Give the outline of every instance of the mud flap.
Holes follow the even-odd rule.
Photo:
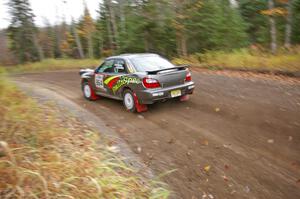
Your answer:
[[[134,95],[134,100],[136,108],[136,109],[138,113],[147,111],[147,105],[143,104],[140,104],[137,97],[135,93],[133,93]]]
[[[189,95],[184,95],[180,97],[180,101],[182,102],[190,100],[189,99]]]
[[[97,95],[96,94],[90,83],[89,84],[91,91],[91,95],[90,99],[93,100],[95,100],[99,99],[99,96]]]

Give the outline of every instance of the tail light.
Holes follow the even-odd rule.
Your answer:
[[[159,88],[160,86],[160,82],[159,84],[158,80],[152,78],[148,78],[146,77],[144,78],[143,79],[143,85],[147,88]]]
[[[185,82],[188,82],[192,80],[191,74],[190,71],[187,71],[186,77],[185,78]]]

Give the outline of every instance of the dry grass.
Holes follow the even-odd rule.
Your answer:
[[[74,118],[58,116],[57,111],[37,105],[35,101],[25,96],[16,88],[2,78],[0,82],[0,198],[42,198],[46,199],[53,198],[80,198],[84,199],[91,198],[164,198],[168,198],[169,192],[161,186],[163,185],[152,182],[143,183],[135,171],[124,164],[116,154],[110,151],[108,146],[99,143],[99,136],[88,128],[77,122]]]
[[[233,52],[215,51],[210,51],[203,54],[197,54],[186,57],[180,58],[176,58],[172,61],[176,64],[189,64],[193,66],[197,66],[214,69],[233,69],[256,70],[274,71],[293,72],[300,71],[300,50],[298,49],[293,50],[293,52],[280,52],[276,55],[272,55],[268,53],[261,51],[257,51],[245,49],[234,51]]]
[[[85,68],[97,68],[95,67],[101,64],[101,60],[91,59],[46,59],[40,62],[29,63],[21,65],[11,66],[6,66],[2,68],[4,68],[9,72],[17,73],[30,72],[38,72],[47,71],[72,69]]]

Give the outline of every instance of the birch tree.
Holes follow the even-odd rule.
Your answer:
[[[275,15],[271,13],[269,16],[270,30],[271,41],[270,45],[271,51],[274,55],[275,54],[277,50],[277,35],[276,24],[274,16]],[[268,0],[268,7],[270,11],[274,10],[275,6],[274,5],[274,1],[272,0]]]
[[[292,12],[292,8],[293,0],[288,0],[286,4],[287,15],[286,18],[285,36],[285,40],[284,45],[286,48],[290,48],[291,46],[291,41],[292,25],[292,17],[293,13]]]

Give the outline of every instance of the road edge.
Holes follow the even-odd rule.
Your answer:
[[[70,113],[80,121],[86,124],[92,128],[97,130],[101,134],[108,138],[113,139],[115,143],[119,149],[117,153],[122,157],[124,162],[131,167],[137,170],[137,174],[141,176],[143,180],[153,180],[155,177],[154,173],[149,167],[145,165],[140,157],[132,151],[128,144],[114,131],[106,126],[105,123],[92,113],[86,110],[77,104],[53,91],[49,89],[40,87],[29,83],[25,83],[17,80],[11,80],[16,83],[19,88],[27,95],[36,99],[39,103],[46,102],[54,102],[58,107],[68,111]]]

